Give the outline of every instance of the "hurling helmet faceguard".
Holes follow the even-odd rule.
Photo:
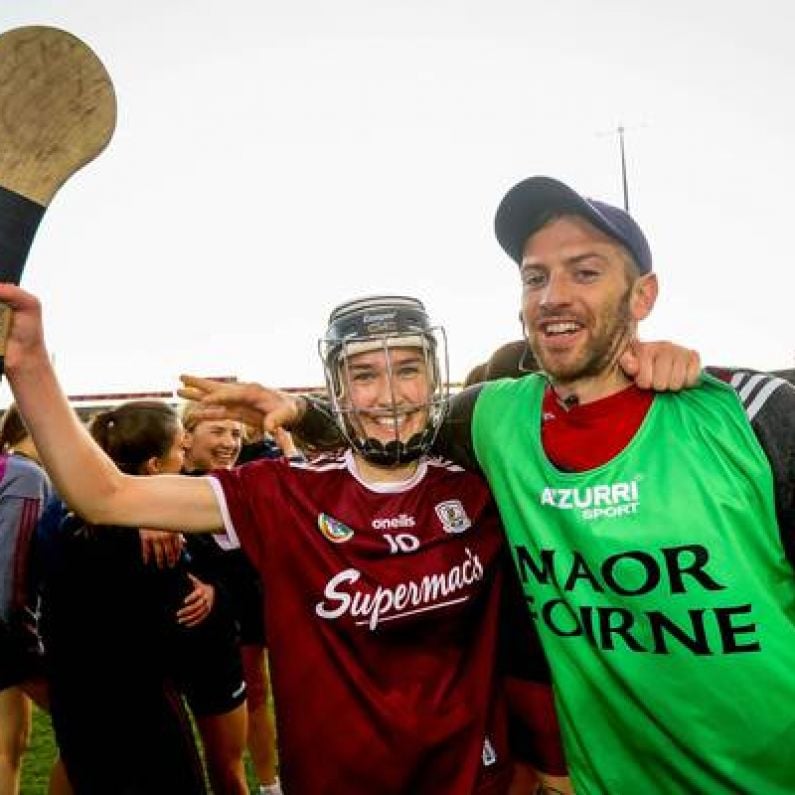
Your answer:
[[[442,328],[432,326],[422,303],[418,299],[402,296],[374,296],[346,302],[332,311],[326,333],[319,344],[332,411],[338,426],[350,445],[367,460],[378,465],[391,466],[415,460],[429,450],[437,434],[446,410],[448,395],[448,367],[446,337]],[[427,403],[419,407],[427,411],[426,424],[421,432],[404,441],[399,440],[398,423],[400,412],[393,395],[391,414],[395,425],[395,439],[385,444],[378,440],[364,436],[358,410],[348,404],[346,398],[350,391],[349,375],[345,363],[350,356],[375,350],[387,351],[398,347],[419,348],[423,353],[428,374],[429,390]],[[391,360],[386,355],[387,375],[392,385]]]

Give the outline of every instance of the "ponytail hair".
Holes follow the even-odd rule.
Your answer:
[[[111,410],[101,412],[94,416],[88,426],[91,436],[124,473],[135,475],[142,474],[144,465],[151,457],[161,458],[167,454],[180,427],[180,421],[175,411],[167,403],[152,400],[129,401]]]

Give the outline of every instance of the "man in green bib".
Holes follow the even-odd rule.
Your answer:
[[[696,388],[675,393],[645,392],[632,383],[617,362],[652,309],[658,292],[650,250],[642,230],[624,210],[583,197],[557,180],[535,176],[514,186],[501,201],[495,220],[497,239],[519,268],[522,286],[522,315],[527,341],[544,374],[482,384],[455,397],[440,447],[446,455],[485,474],[499,506],[517,571],[552,669],[571,778],[578,795],[765,793],[795,793],[795,580],[792,550],[795,524],[795,390],[783,380],[739,371],[704,376]]]
[[[526,599],[551,667],[571,778],[578,795],[795,794],[795,389],[780,378],[743,371],[705,373],[696,388],[674,393],[645,391],[638,386],[679,389],[692,383],[699,367],[697,356],[643,356],[639,372],[626,373],[637,326],[653,309],[658,290],[649,247],[641,229],[624,210],[585,198],[556,180],[537,176],[517,184],[503,199],[494,222],[499,242],[519,267],[522,284],[522,317],[528,344],[543,374],[478,384],[453,397],[434,450],[485,475],[497,501]],[[334,425],[321,403],[288,397],[253,385],[224,386],[193,379],[193,388],[220,404],[257,406],[251,421],[293,425],[305,437],[334,444]]]

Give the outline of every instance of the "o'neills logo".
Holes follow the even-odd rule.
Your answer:
[[[402,582],[391,588],[379,586],[374,589],[356,586],[361,577],[361,572],[353,568],[343,570],[329,580],[324,590],[324,599],[316,604],[315,611],[319,617],[332,620],[348,615],[355,619],[357,625],[365,625],[375,631],[379,623],[405,617],[467,601],[469,596],[459,594],[474,583],[483,579],[484,569],[479,557],[466,548],[466,558],[445,572],[425,575],[421,579]]]
[[[639,503],[638,479],[631,480],[633,481],[579,488],[544,488],[540,494],[540,504],[561,510],[579,510],[583,519],[612,518],[636,513]]]
[[[403,513],[396,517],[374,519],[371,524],[374,529],[381,530],[409,528],[413,528],[416,524],[415,518]]]

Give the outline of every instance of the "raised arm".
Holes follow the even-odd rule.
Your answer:
[[[224,524],[211,486],[207,479],[167,475],[152,477],[136,477],[123,474],[95,443],[70,406],[58,383],[46,350],[42,328],[40,304],[35,297],[13,285],[0,283],[0,301],[11,307],[13,314],[5,351],[6,372],[16,401],[23,416],[45,467],[62,497],[70,507],[91,523],[195,531],[220,530]]]
[[[317,449],[335,449],[344,446],[345,442],[326,404],[309,396],[297,395],[265,387],[257,383],[228,383],[184,374],[181,378],[183,387],[178,391],[181,397],[201,403],[203,407],[197,415],[207,419],[234,419],[272,433],[280,428],[288,429]]]

